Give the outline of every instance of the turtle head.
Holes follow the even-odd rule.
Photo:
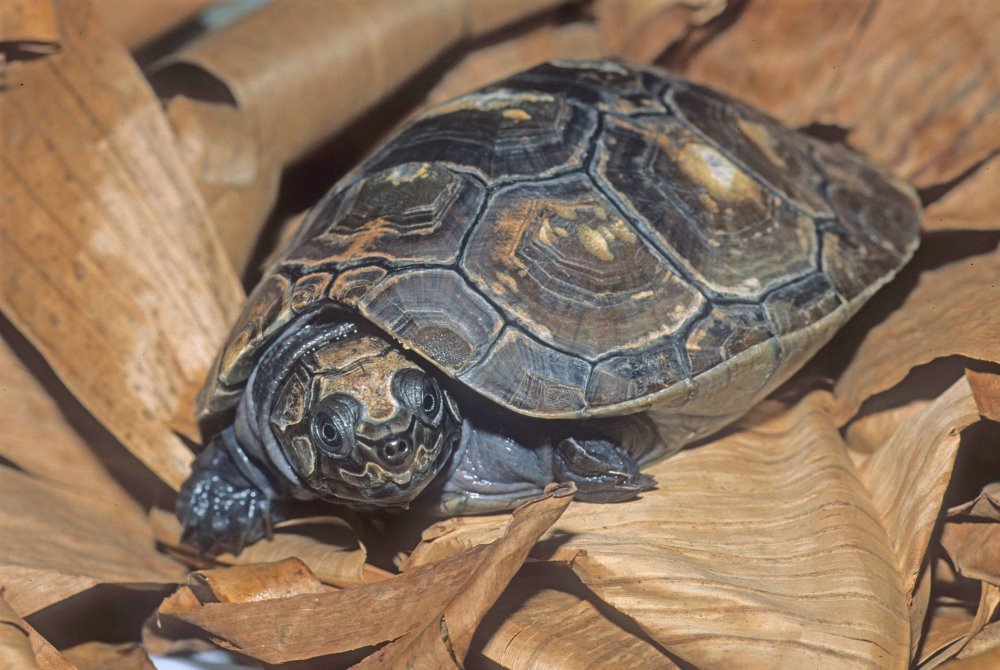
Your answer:
[[[272,395],[270,424],[290,465],[310,493],[334,502],[350,502],[384,506],[406,506],[438,475],[459,439],[460,421],[455,404],[430,373],[401,351],[397,344],[377,334],[355,334],[306,351]]]

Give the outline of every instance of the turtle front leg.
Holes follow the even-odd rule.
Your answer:
[[[274,502],[280,494],[260,468],[247,455],[237,442],[233,430],[229,428],[209,445],[194,461],[192,474],[180,489],[176,513],[183,527],[182,541],[192,545],[201,553],[212,555],[227,552],[238,554],[245,546],[265,537],[272,537],[273,523],[280,518]]]
[[[568,437],[524,432],[516,437],[481,428],[466,420],[463,425],[462,439],[433,501],[434,511],[447,515],[475,514],[507,511],[541,495],[550,482],[573,482],[578,490],[577,499],[590,502],[617,502],[629,500],[656,485],[653,478],[640,472],[637,459],[627,450],[596,430],[586,437]]]

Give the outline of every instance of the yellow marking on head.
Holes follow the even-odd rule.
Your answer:
[[[577,230],[577,236],[581,243],[588,252],[597,258],[604,261],[611,261],[615,259],[608,245],[608,241],[596,230],[586,225],[580,225]]]
[[[737,124],[744,135],[754,143],[771,163],[782,169],[787,169],[787,165],[785,161],[776,151],[777,144],[776,140],[767,127],[759,123],[741,118],[737,120]]]
[[[690,142],[682,148],[678,155],[678,164],[686,176],[703,185],[714,199],[738,202],[759,199],[761,190],[756,183],[727,158],[715,149],[706,145]]]
[[[507,119],[518,121],[527,121],[532,119],[532,116],[527,112],[518,108],[511,108],[503,111],[502,114]]]

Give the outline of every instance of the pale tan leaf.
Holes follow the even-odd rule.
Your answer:
[[[1000,253],[993,252],[963,259],[923,273],[901,306],[868,332],[847,368],[836,382],[834,393],[836,400],[833,415],[837,425],[843,425],[853,417],[866,399],[896,385],[915,367],[940,357],[957,354],[985,361],[1000,361],[1000,296]]]
[[[848,424],[844,438],[851,451],[851,457],[859,467],[869,456],[890,439],[900,426],[921,415],[931,401],[915,400],[903,405],[865,414]]]
[[[177,488],[188,474],[191,452],[168,430],[174,416],[192,417],[189,388],[201,384],[214,354],[242,300],[242,291],[220,246],[191,179],[183,167],[161,109],[129,55],[104,30],[84,1],[64,0],[58,4],[63,38],[62,51],[46,59],[12,62],[5,72],[9,84],[0,94],[3,133],[0,137],[0,180],[4,185],[0,210],[0,236],[6,254],[0,268],[0,309],[46,357],[53,370],[81,401],[125,446],[167,483]]]
[[[995,670],[1000,664],[1000,645],[983,651],[978,654],[953,661],[942,667],[946,670]]]
[[[441,80],[428,95],[426,105],[440,103],[548,60],[564,58],[588,59],[601,57],[602,53],[596,29],[591,23],[579,21],[562,25],[544,23],[516,37],[475,49],[465,56],[443,76]]]
[[[908,599],[889,541],[865,490],[856,477],[839,434],[829,418],[830,395],[816,391],[789,412],[696,449],[690,449],[648,470],[658,478],[658,489],[624,505],[574,504],[549,534],[554,559],[571,560],[582,581],[601,598],[632,619],[663,648],[698,667],[906,667],[909,654]],[[452,525],[449,531],[431,542],[461,545],[461,527]],[[485,535],[481,523],[470,526]]]
[[[137,504],[108,473],[104,466],[81,435],[77,433],[62,409],[35,376],[25,367],[26,362],[15,355],[0,330],[0,426],[0,456],[26,472],[73,489],[103,498],[127,513],[137,515],[141,513]],[[103,445],[112,453],[122,448],[115,443]],[[100,440],[101,436],[90,434],[89,439],[93,442]],[[114,443],[110,438],[103,442]]]
[[[741,10],[730,28],[719,33],[698,50],[685,69],[687,76],[734,95],[771,113],[792,126],[803,126],[818,120],[838,79],[844,76],[843,63],[858,40],[872,6],[871,0],[843,0],[833,3],[822,0],[750,0]]]
[[[175,583],[183,579],[184,571],[181,566],[155,551],[150,530],[141,515],[119,507],[112,501],[86,495],[62,485],[36,479],[6,467],[0,467],[0,533],[3,540],[3,550],[0,554],[0,583],[6,587],[6,599],[15,610],[24,616],[98,584],[155,585]]]
[[[5,589],[0,584],[0,667],[15,670],[30,670],[34,668],[41,670],[76,670],[76,666],[61,654],[19,615],[8,603],[5,597]]]
[[[184,588],[162,603],[157,622],[183,621],[204,629],[225,646],[272,664],[353,650],[402,637],[404,645],[414,640],[444,642],[439,633],[444,625],[450,633],[447,642],[455,659],[463,656],[479,619],[505,586],[539,536],[556,520],[569,503],[571,490],[557,489],[543,498],[523,506],[511,519],[505,535],[492,544],[478,547],[440,563],[419,567],[401,575],[375,583],[328,593],[299,595],[258,602],[202,604]],[[383,647],[385,662],[393,662],[400,647]],[[330,626],[328,612],[352,613]]]
[[[636,62],[649,62],[687,34],[693,26],[703,25],[723,12],[730,3],[725,0],[601,0],[595,3],[594,10],[604,43],[609,54]]]
[[[1000,521],[1000,482],[991,482],[984,487],[975,499],[948,509],[948,517],[966,516],[976,519],[995,521]]]
[[[979,412],[982,416],[993,421],[1000,421],[1000,374],[967,369],[965,373]]]
[[[473,649],[500,666],[514,670],[548,668],[554,670],[587,670],[633,668],[670,670],[679,667],[651,644],[627,630],[601,610],[593,598],[585,599],[573,593],[542,585],[556,580],[540,576],[530,581],[516,578],[493,610],[487,615],[480,630],[489,631],[477,634]],[[477,667],[469,658],[467,665]]]
[[[93,641],[77,645],[64,651],[63,655],[80,670],[155,670],[154,665],[141,645],[134,643],[113,644]]]
[[[942,197],[928,206],[924,218],[924,228],[931,231],[944,230],[991,230],[1000,229],[1000,190],[997,186],[1000,181],[1000,153],[989,159],[972,174],[963,179]]]
[[[980,654],[993,649],[1000,648],[1000,622],[994,622],[987,625],[978,633],[970,639],[968,643],[957,656],[961,659]]]
[[[32,56],[41,56],[54,53],[59,49],[60,35],[52,0],[6,0],[0,11],[0,45],[17,50],[22,54]]]
[[[919,666],[921,670],[933,670],[954,657],[979,633],[992,618],[1000,604],[1000,587],[983,582],[979,603],[974,617],[965,625],[959,627],[956,621],[952,622],[950,632],[962,632],[951,644],[945,646],[928,658],[926,653]],[[938,637],[944,637],[940,633]]]
[[[168,31],[210,5],[219,3],[224,0],[170,0],[166,2],[136,2],[132,0],[93,0],[93,4],[103,20],[117,37],[130,48],[137,47]]]
[[[1000,586],[1000,524],[987,522],[971,522],[949,521],[943,528],[941,542],[959,573],[965,577],[989,582]]]
[[[868,490],[875,508],[892,544],[907,594],[913,591],[952,471],[960,439],[959,433],[980,418],[967,381],[961,378],[913,420],[903,423],[890,439],[869,458],[859,473],[860,480]]]

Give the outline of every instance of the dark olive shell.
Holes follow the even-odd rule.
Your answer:
[[[327,300],[357,312],[452,377],[502,405],[525,414],[550,418],[618,414],[664,403],[681,412],[699,381],[712,387],[712,402],[744,404],[737,394],[757,394],[788,375],[911,256],[918,242],[919,206],[910,188],[841,147],[818,141],[726,96],[659,71],[605,62],[550,62],[435,108],[414,121],[314,208],[275,266],[253,292],[203,395],[203,416],[231,407],[261,350],[294,315]]]

